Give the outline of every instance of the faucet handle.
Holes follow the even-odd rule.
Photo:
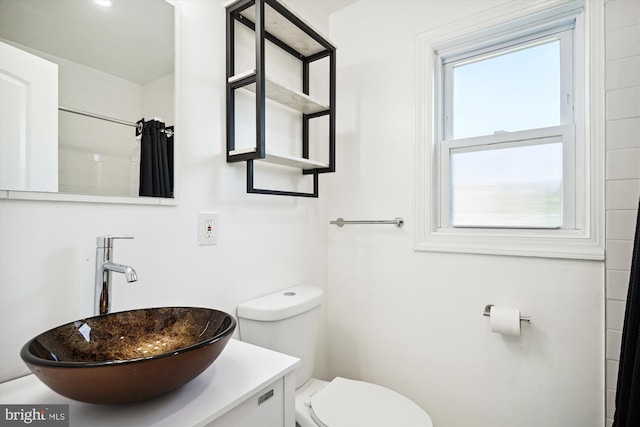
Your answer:
[[[112,248],[113,246],[113,240],[118,239],[134,239],[134,236],[130,235],[108,235],[104,236],[98,236],[96,242],[97,247],[108,248]]]

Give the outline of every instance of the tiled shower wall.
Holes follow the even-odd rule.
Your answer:
[[[629,281],[635,222],[640,194],[640,0],[608,0],[605,5],[606,111],[606,304],[606,408],[607,426],[611,426],[615,408],[615,393],[626,298]]]

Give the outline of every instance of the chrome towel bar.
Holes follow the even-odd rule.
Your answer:
[[[402,227],[404,224],[404,219],[400,217],[397,217],[392,220],[351,220],[347,221],[342,218],[338,218],[334,221],[330,221],[330,224],[334,224],[340,227],[344,226],[346,224],[392,224],[398,227]]]
[[[490,311],[493,304],[488,304],[487,306],[486,304],[483,314],[483,316],[490,317]],[[523,322],[530,322],[530,317],[526,316],[520,316],[520,321]]]

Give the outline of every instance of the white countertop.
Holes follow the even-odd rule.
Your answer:
[[[210,367],[193,380],[180,388],[159,397],[143,402],[126,405],[100,405],[78,402],[62,396],[52,391],[33,374],[0,384],[0,404],[70,404],[70,427],[126,426],[134,427],[151,426],[183,427],[192,426],[203,426],[219,417],[278,378],[294,370],[300,364],[299,359],[233,339],[231,339],[223,351]]]

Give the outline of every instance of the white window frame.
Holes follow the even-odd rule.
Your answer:
[[[587,259],[604,259],[604,213],[604,109],[603,0],[587,1],[540,1],[531,1],[527,6],[509,4],[420,35],[417,39],[417,110],[416,218],[416,250]],[[542,36],[567,29],[576,23],[573,38],[560,39],[562,43],[572,43],[575,67],[571,88],[560,86],[573,102],[561,110],[561,124],[553,127],[453,140],[444,122],[439,120],[439,111],[445,111],[444,96],[446,89],[442,64],[452,63],[491,41],[492,48],[528,39],[534,33]],[[558,228],[496,228],[454,227],[449,224],[449,206],[448,181],[449,150],[463,150],[490,144],[519,146],[559,140],[563,141],[563,226]]]

